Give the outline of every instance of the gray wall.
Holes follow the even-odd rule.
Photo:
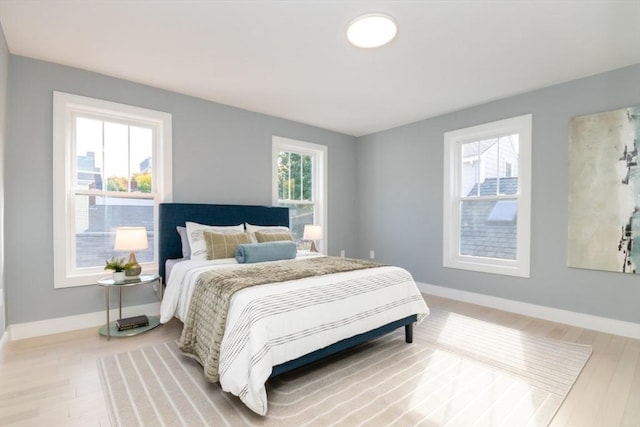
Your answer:
[[[575,116],[640,104],[640,65],[548,88],[356,139],[348,136],[93,73],[8,54],[3,36],[0,40],[0,106],[8,84],[7,121],[0,115],[0,139],[6,125],[4,170],[4,204],[5,271],[7,325],[103,310],[103,293],[95,286],[53,290],[52,217],[52,91],[56,90],[169,112],[173,115],[173,147],[174,201],[264,204],[271,204],[271,135],[277,135],[329,146],[329,253],[336,255],[344,248],[349,256],[368,257],[369,249],[375,249],[378,260],[407,267],[420,282],[639,323],[640,282],[638,276],[567,268],[566,261],[568,165],[567,146],[569,118]],[[523,279],[442,268],[442,214],[443,132],[527,113],[533,113],[533,194],[531,279]],[[125,306],[156,301],[150,289],[135,288],[126,293]],[[0,315],[1,332],[6,324]]]
[[[255,204],[271,205],[271,139],[274,135],[327,145],[329,172],[328,228],[329,254],[338,254],[342,248],[352,255],[356,250],[355,228],[356,224],[355,180],[356,148],[355,138],[325,130],[109,77],[81,70],[18,56],[11,56],[9,71],[9,95],[6,158],[6,247],[7,312],[9,325],[103,310],[103,291],[96,286],[59,289],[53,289],[52,194],[52,94],[55,90],[168,112],[173,115],[173,200],[177,202],[197,202]],[[148,303],[156,300],[150,288],[138,287],[126,291],[125,305]]]
[[[640,64],[551,87],[359,138],[357,142],[357,164],[359,255],[367,258],[370,249],[375,249],[377,259],[406,267],[419,282],[632,322],[640,322],[640,277],[636,275],[568,268],[566,262],[568,215],[568,126],[570,117],[605,111],[640,104]],[[442,268],[443,132],[528,113],[533,113],[533,156],[531,278],[526,279]]]
[[[1,297],[5,297],[5,268],[4,260],[5,234],[4,213],[5,199],[4,195],[5,169],[6,124],[8,72],[9,53],[4,33],[0,23],[0,291]],[[6,303],[0,306],[0,339],[6,328]]]

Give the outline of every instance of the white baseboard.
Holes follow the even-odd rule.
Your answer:
[[[417,283],[419,290],[424,293],[488,307],[588,329],[624,336],[640,340],[640,324],[554,308],[527,303],[460,290],[422,283]],[[17,340],[93,327],[98,327],[106,323],[106,315],[104,311],[18,324],[10,325],[5,333],[0,337],[0,351],[7,342]],[[142,313],[146,313],[150,315],[158,315],[160,310],[160,302],[130,307],[123,307],[123,316],[127,317]],[[110,310],[110,317],[115,320],[118,315],[118,308]]]
[[[640,324],[554,308],[527,303],[491,296],[433,285],[422,283],[417,283],[419,290],[424,293],[488,307],[551,321],[612,334],[624,336],[640,340]]]
[[[32,322],[10,325],[3,337],[8,336],[8,340],[11,341],[77,330],[92,327],[98,327],[106,324],[106,311],[96,312]],[[158,315],[160,312],[160,302],[122,308],[122,313],[123,317],[133,316],[141,313],[145,313],[149,315]],[[110,309],[110,317],[113,321],[119,317],[118,309]]]

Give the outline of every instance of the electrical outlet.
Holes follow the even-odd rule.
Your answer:
[[[345,256],[345,250],[341,250],[340,253],[340,257],[344,258]]]
[[[374,250],[370,250],[370,259],[375,259],[375,252]]]

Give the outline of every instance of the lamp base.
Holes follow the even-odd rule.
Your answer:
[[[135,264],[137,265],[130,267],[126,270],[125,271],[125,276],[129,278],[139,276],[141,272],[141,267],[139,264]]]
[[[141,267],[138,263],[134,252],[132,251],[130,252],[129,261],[130,266],[126,271],[126,276],[130,278],[133,277],[138,277],[141,272]]]
[[[311,241],[310,250],[312,252],[318,252],[318,250],[316,246],[315,241]]]

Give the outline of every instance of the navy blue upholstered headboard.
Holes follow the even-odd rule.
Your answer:
[[[182,252],[180,239],[176,229],[177,225],[184,226],[187,221],[210,225],[230,226],[245,223],[265,226],[270,225],[289,226],[289,209],[285,207],[276,207],[241,205],[229,205],[182,203],[160,203],[159,208],[159,274],[164,280],[165,272],[165,261],[169,259],[182,258]]]

